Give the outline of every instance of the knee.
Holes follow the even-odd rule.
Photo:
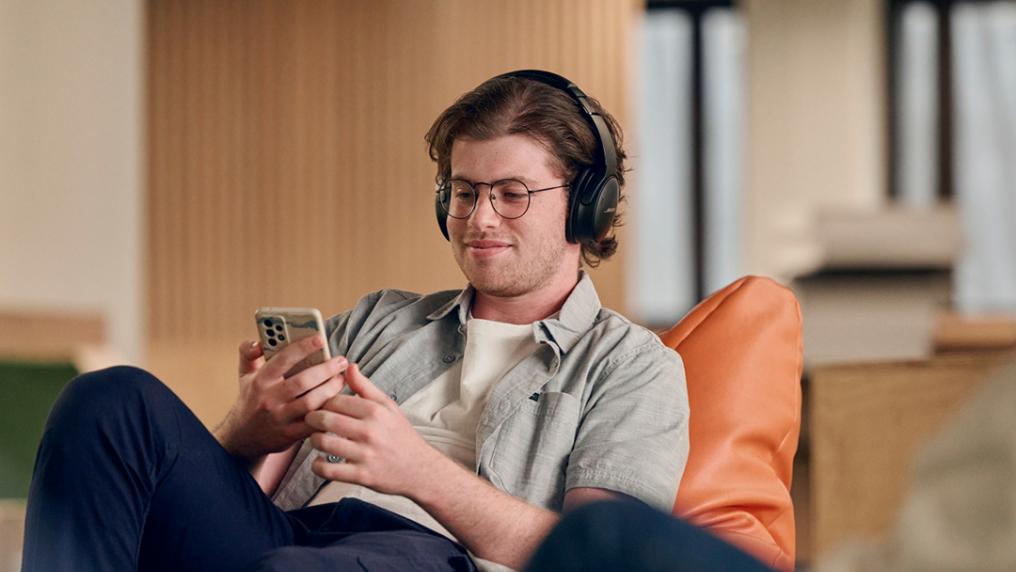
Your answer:
[[[555,545],[551,552],[558,555],[569,554],[569,558],[584,551],[585,547],[614,545],[618,543],[618,537],[627,531],[639,529],[637,518],[640,507],[636,503],[628,501],[596,501],[581,506],[567,513],[553,530],[545,543]]]
[[[145,394],[160,390],[163,386],[162,382],[145,370],[130,366],[115,366],[82,374],[71,380],[62,392],[61,398],[85,404],[93,404],[105,401],[121,399],[137,393]]]
[[[166,394],[172,395],[166,386],[150,373],[139,368],[128,366],[116,366],[79,375],[70,381],[57,399],[51,411],[46,430],[59,425],[66,428],[81,427],[83,421],[94,419],[112,419],[131,411],[133,407],[159,400]]]
[[[575,509],[569,514],[574,514],[577,519],[586,521],[605,522],[615,521],[628,518],[642,512],[642,510],[652,510],[644,505],[628,500],[603,500],[594,502],[587,503]]]
[[[640,524],[657,517],[657,511],[646,505],[638,502],[627,500],[609,500],[589,503],[579,507],[565,516],[562,522],[563,527],[571,528],[574,532],[589,536],[602,535],[606,531],[624,530],[633,525],[637,530]]]
[[[594,501],[581,506],[565,515],[557,526],[553,529],[533,560],[541,565],[532,569],[547,570],[557,569],[582,570],[588,565],[603,565],[603,569],[624,569],[623,547],[642,544],[663,521],[673,520],[668,516],[642,503],[628,500]],[[573,562],[565,568],[561,568],[563,562]]]

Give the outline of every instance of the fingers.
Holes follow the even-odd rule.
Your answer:
[[[313,353],[321,350],[326,343],[324,337],[319,335],[312,335],[290,344],[273,357],[265,367],[267,375],[276,378],[281,378],[295,365]]]
[[[313,461],[312,468],[313,472],[325,479],[332,481],[344,482],[364,485],[369,486],[365,472],[359,465],[346,462],[340,463],[329,463],[324,457],[319,457]]]
[[[258,342],[251,340],[246,340],[240,344],[238,351],[239,358],[238,363],[238,371],[241,376],[255,371],[261,367],[264,363],[262,346]]]
[[[344,380],[342,375],[336,375],[325,382],[313,388],[302,395],[291,401],[284,406],[284,414],[286,419],[301,419],[306,416],[308,412],[314,411],[320,408],[330,399],[339,394],[345,385]]]
[[[353,441],[363,441],[367,436],[367,429],[360,420],[343,415],[321,410],[308,413],[305,418],[306,424],[315,431],[334,434]]]
[[[302,420],[307,413],[321,407],[329,400],[341,392],[345,385],[343,374],[347,366],[346,357],[341,356],[311,367],[288,379],[273,378],[267,375],[257,377],[255,382],[260,384],[264,409],[270,411],[273,418],[280,422],[291,422],[295,420]],[[274,359],[264,369],[271,366]]]
[[[313,432],[310,437],[311,444],[316,450],[341,457],[348,462],[353,462],[362,459],[362,446],[352,440],[330,433]]]
[[[324,410],[340,414],[357,419],[365,419],[372,415],[378,404],[354,395],[339,394],[330,399],[322,406]],[[346,383],[348,386],[348,375],[346,376]]]
[[[320,385],[330,379],[341,375],[347,370],[348,362],[344,356],[338,356],[323,363],[308,368],[285,380],[282,385],[283,396],[286,401],[296,398]]]
[[[379,403],[388,404],[391,400],[385,393],[380,390],[365,376],[360,371],[358,365],[352,363],[347,370],[345,377],[348,387],[359,396],[365,399]]]

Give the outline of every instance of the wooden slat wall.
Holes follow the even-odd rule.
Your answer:
[[[347,308],[366,292],[387,286],[423,291],[462,286],[463,280],[432,217],[433,165],[427,157],[422,137],[437,114],[463,92],[496,73],[523,67],[541,67],[563,72],[596,96],[626,124],[631,33],[640,4],[630,0],[370,1],[157,0],[147,3],[147,326],[150,366],[165,377],[204,415],[213,416],[231,398],[234,380],[198,381],[197,371],[226,367],[204,362],[216,354],[231,362],[234,343],[253,334],[252,311],[260,305],[312,305],[329,314]],[[605,304],[622,311],[622,260],[620,256],[594,273]]]

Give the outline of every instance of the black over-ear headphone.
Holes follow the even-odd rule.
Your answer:
[[[571,182],[569,192],[569,211],[566,223],[566,237],[569,242],[576,243],[589,240],[601,240],[607,235],[615,218],[620,191],[617,175],[617,161],[614,141],[603,117],[588,104],[586,95],[574,83],[560,75],[540,70],[518,70],[497,76],[493,79],[518,78],[533,80],[561,90],[568,94],[575,100],[592,129],[599,150],[592,165],[579,171]],[[438,223],[444,237],[448,240],[447,215],[440,202],[440,195],[436,194],[435,206]]]

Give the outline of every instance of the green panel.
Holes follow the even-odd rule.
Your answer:
[[[50,409],[60,391],[77,373],[72,365],[64,363],[0,362],[0,498],[23,498],[27,497],[37,447]]]

